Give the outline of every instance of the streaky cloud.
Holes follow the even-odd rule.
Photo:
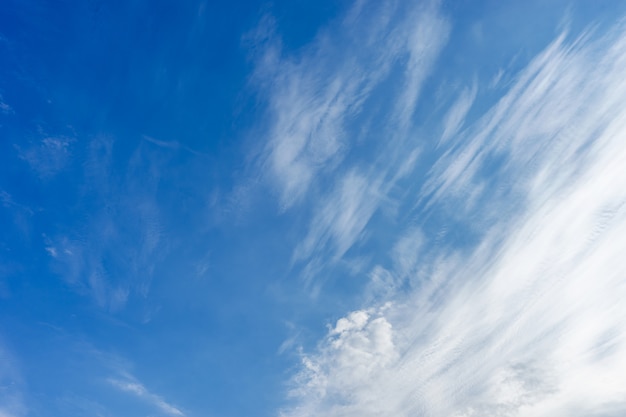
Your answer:
[[[7,115],[14,113],[14,111],[12,107],[4,101],[2,95],[0,95],[0,113]]]
[[[300,54],[290,56],[283,53],[280,40],[273,32],[273,25],[266,19],[256,35],[264,49],[258,58],[255,81],[268,103],[267,147],[261,152],[260,163],[263,174],[279,194],[280,206],[284,210],[303,200],[311,190],[311,186],[327,175],[343,171],[339,168],[354,144],[350,137],[354,137],[350,121],[361,121],[367,124],[362,113],[372,106],[375,94],[396,70],[402,75],[393,90],[395,95],[393,116],[383,123],[407,128],[420,94],[421,87],[448,36],[449,25],[439,14],[433,1],[416,6],[394,1],[385,3],[369,2],[358,2],[348,11],[343,19],[319,32],[313,43]],[[393,134],[384,140],[394,140]]]
[[[175,151],[182,150],[190,153],[197,156],[205,156],[207,155],[193,149],[188,146],[184,145],[177,141],[170,141],[160,140],[147,135],[142,135],[143,140],[151,143],[159,147]]]
[[[292,382],[292,404],[282,410],[282,416],[381,416],[447,415],[458,417],[483,416],[620,416],[626,413],[626,399],[624,395],[626,360],[626,282],[623,275],[626,228],[626,101],[626,81],[622,75],[626,64],[626,27],[621,23],[602,34],[588,32],[571,42],[562,34],[522,71],[506,94],[475,123],[468,123],[458,139],[442,141],[442,156],[435,162],[417,200],[426,203],[416,217],[438,210],[469,222],[477,221],[483,230],[478,243],[470,249],[459,250],[434,245],[415,227],[400,238],[389,254],[394,261],[389,269],[379,265],[372,270],[370,290],[384,293],[380,300],[337,321],[314,351],[301,354],[302,365]]]
[[[97,137],[90,140],[88,156],[83,167],[84,171],[83,200],[97,202],[99,209],[95,210],[80,223],[78,228],[70,233],[57,233],[53,235],[43,235],[44,247],[50,258],[51,269],[78,292],[90,296],[98,307],[111,312],[123,310],[131,293],[139,294],[144,297],[148,294],[155,268],[154,255],[166,250],[163,240],[162,212],[155,198],[160,175],[158,163],[152,160],[148,150],[139,145],[125,165],[122,179],[111,175],[114,141],[106,137]],[[142,171],[149,166],[148,173]]]
[[[475,82],[471,88],[465,88],[461,93],[444,118],[443,123],[443,132],[439,141],[441,145],[449,141],[452,137],[456,135],[464,123],[465,118],[473,103],[476,97],[477,91],[477,86]]]
[[[18,417],[27,415],[28,410],[25,400],[25,386],[18,364],[17,359],[13,353],[9,351],[4,344],[2,339],[0,339],[0,417]]]
[[[160,396],[149,391],[145,386],[130,375],[127,375],[122,379],[111,378],[107,381],[114,387],[122,391],[133,395],[142,400],[147,402],[165,414],[173,416],[184,416],[185,414],[178,408],[167,402]]]
[[[259,56],[255,79],[268,104],[268,126],[264,134],[267,143],[258,160],[262,177],[277,191],[281,210],[307,206],[312,210],[304,237],[295,244],[291,263],[314,297],[320,292],[323,272],[344,260],[346,254],[357,242],[365,240],[367,224],[382,205],[394,205],[389,193],[396,189],[396,184],[412,172],[421,154],[419,144],[411,139],[412,122],[423,87],[448,39],[451,24],[441,15],[437,2],[414,4],[399,2],[356,2],[341,19],[319,32],[315,40],[300,53],[289,56],[284,54],[272,23],[266,19],[260,27],[257,37],[262,40],[264,53]],[[365,142],[372,143],[375,149],[362,149]]]

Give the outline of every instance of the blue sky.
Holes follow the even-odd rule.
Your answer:
[[[280,1],[219,2],[7,0],[0,9],[0,417],[95,416],[569,416],[617,417],[626,414],[626,265],[622,257],[626,247],[626,4],[620,1]]]

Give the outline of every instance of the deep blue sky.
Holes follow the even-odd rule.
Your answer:
[[[5,0],[0,8],[0,417],[46,416],[513,416],[621,416],[626,410],[622,366],[626,366],[626,324],[624,272],[625,185],[626,55],[625,5],[620,1],[316,1],[73,1]]]

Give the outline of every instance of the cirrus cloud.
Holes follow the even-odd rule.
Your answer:
[[[561,35],[521,71],[507,93],[475,123],[460,122],[467,105],[456,103],[447,119],[442,154],[432,166],[429,176],[416,199],[425,203],[419,217],[438,209],[484,229],[477,244],[472,249],[456,250],[436,245],[415,227],[399,239],[390,254],[393,261],[389,268],[377,264],[372,273],[372,291],[383,291],[384,308],[368,307],[340,319],[314,351],[302,354],[302,368],[293,381],[294,404],[282,410],[282,416],[376,416],[447,415],[459,417],[482,416],[617,416],[626,413],[626,377],[626,308],[623,301],[626,296],[623,254],[626,247],[626,162],[626,117],[624,69],[626,62],[626,28],[620,24],[602,36],[589,32],[571,42]],[[471,92],[462,100],[471,103]],[[464,123],[466,128],[452,136]]]

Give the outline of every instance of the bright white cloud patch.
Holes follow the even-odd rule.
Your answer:
[[[347,399],[344,394],[351,395],[363,390],[368,384],[369,380],[377,375],[397,359],[397,352],[392,339],[392,329],[390,323],[379,312],[373,315],[371,311],[356,311],[338,321],[335,327],[331,329],[322,349],[317,356],[307,356],[303,357],[304,370],[297,378],[298,385],[291,395],[311,397],[318,401],[323,401],[327,398],[331,398],[335,401],[342,402]],[[364,397],[359,401],[370,401]]]
[[[341,318],[314,352],[302,355],[303,368],[293,381],[294,405],[283,410],[282,416],[456,416],[623,416],[626,412],[626,263],[626,100],[626,29],[621,25],[600,38],[588,34],[571,43],[561,36],[522,70],[508,92],[480,119],[457,134],[476,92],[464,92],[444,121],[443,154],[433,167],[418,200],[427,202],[425,212],[438,208],[484,228],[480,242],[471,251],[457,252],[430,245],[418,228],[407,232],[390,251],[395,262],[390,270],[378,266],[371,272],[373,291],[398,288],[401,281],[408,280],[410,291],[388,291],[386,308],[369,307]]]

